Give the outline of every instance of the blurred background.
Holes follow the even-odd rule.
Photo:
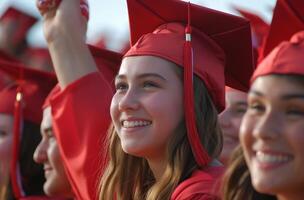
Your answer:
[[[125,0],[89,0],[90,12],[90,17],[88,33],[88,43],[106,47],[112,50],[121,51],[128,41],[128,20],[126,4]],[[276,0],[199,0],[191,0],[191,2],[197,4],[230,13],[237,15],[241,15],[233,8],[236,7],[251,13],[256,14],[262,18],[265,22],[270,23],[272,16],[272,10],[275,4]],[[0,0],[0,15],[11,5],[36,17],[40,17],[35,5],[35,0]],[[46,45],[43,36],[41,19],[30,30],[27,35],[29,46],[36,47],[45,47]]]

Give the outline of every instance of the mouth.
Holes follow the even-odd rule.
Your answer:
[[[147,120],[123,120],[121,123],[123,128],[130,128],[143,127],[148,126],[152,124],[152,122]]]
[[[294,158],[291,155],[284,153],[265,152],[262,151],[257,151],[256,154],[256,158],[259,163],[263,165],[279,165],[284,164],[292,160]]]
[[[52,168],[49,166],[44,166],[44,171],[45,175],[46,175],[52,171]]]

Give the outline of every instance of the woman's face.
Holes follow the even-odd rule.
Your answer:
[[[227,162],[232,152],[236,147],[239,143],[239,130],[242,118],[247,108],[247,94],[238,90],[230,89],[226,91],[226,106],[225,110],[220,113],[218,119],[219,117],[219,122],[222,130],[223,136],[223,149],[220,156],[220,160],[224,163],[228,163]]]
[[[1,114],[0,115],[0,178],[0,184],[3,177],[8,176],[9,172],[9,166],[11,158],[12,147],[13,139],[13,118],[11,115]]]
[[[303,197],[304,195],[304,136],[304,86],[291,82],[284,78],[277,76],[261,76],[255,80],[249,93],[248,100],[248,110],[244,116],[240,131],[240,140],[243,148],[246,161],[250,171],[253,185],[259,192],[272,194],[289,199],[294,199],[294,197]]]
[[[34,154],[34,158],[35,162],[39,163],[44,165],[44,170],[46,181],[44,184],[44,190],[47,195],[50,196],[73,197],[73,195],[70,184],[67,177],[64,169],[56,139],[53,133],[52,125],[51,110],[48,106],[43,113],[43,119],[41,125],[41,129],[42,139],[40,143],[37,147]]]
[[[125,152],[132,155],[153,159],[163,159],[165,155],[165,150],[170,137],[174,132],[183,118],[183,85],[181,80],[178,75],[176,66],[172,63],[160,58],[151,56],[136,56],[134,57],[128,57],[123,60],[119,73],[115,80],[116,92],[112,99],[111,110],[111,117],[121,142],[122,147]]]

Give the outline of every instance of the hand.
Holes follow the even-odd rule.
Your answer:
[[[87,24],[89,13],[88,4],[86,0],[37,0],[36,3],[38,9],[43,17],[44,23],[43,21],[44,32],[46,40],[49,44],[58,41],[60,42],[71,39],[75,42],[78,40],[86,41],[85,40],[87,28]]]

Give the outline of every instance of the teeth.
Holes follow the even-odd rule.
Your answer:
[[[279,163],[286,162],[290,160],[290,157],[285,155],[277,155],[269,154],[261,152],[257,152],[256,154],[257,158],[258,161],[266,163]]]
[[[137,127],[146,126],[151,124],[151,122],[147,121],[123,121],[123,127],[126,128],[130,128]]]

